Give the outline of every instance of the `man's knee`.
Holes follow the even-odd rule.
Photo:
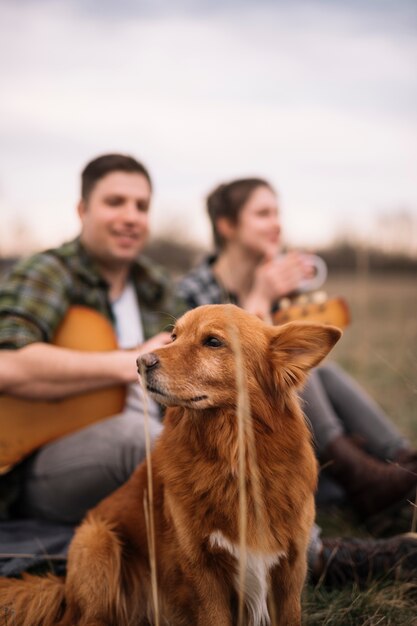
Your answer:
[[[24,483],[22,504],[27,514],[68,522],[79,521],[87,510],[120,486],[130,477],[137,465],[145,459],[146,452],[144,424],[140,417],[122,414],[91,426],[65,437],[42,448],[27,464]],[[162,429],[162,425],[154,420],[148,424],[152,443]]]
[[[126,481],[133,472],[138,464],[144,460],[146,455],[146,447],[145,424],[143,415],[134,413],[125,413],[102,422],[91,428],[90,432],[85,433],[87,438],[84,442],[84,457],[86,452],[91,454],[93,462],[113,476],[115,481],[120,484]],[[148,428],[152,447],[155,440],[162,430],[162,424],[152,419],[148,419]],[[87,451],[85,448],[88,442]]]

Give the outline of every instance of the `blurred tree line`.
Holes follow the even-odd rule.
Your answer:
[[[417,280],[417,256],[394,251],[387,251],[374,246],[355,243],[351,241],[338,241],[327,247],[314,251],[324,259],[332,273],[369,273],[373,274],[402,273],[410,275],[415,274]],[[146,248],[145,254],[156,262],[166,267],[174,277],[180,276],[196,265],[204,256],[208,254],[208,250],[202,248],[194,243],[175,240],[166,236],[155,238]],[[18,257],[2,257],[0,252],[0,278],[11,267]]]
[[[331,272],[386,274],[395,273],[417,274],[417,217],[411,210],[399,209],[379,214],[374,223],[372,233],[365,236],[358,233],[346,226],[341,234],[330,245],[314,251],[325,260]],[[168,268],[175,277],[183,274],[198,263],[209,252],[205,248],[185,239],[182,230],[174,227],[174,230],[153,238],[145,253],[156,262]],[[4,274],[15,260],[43,247],[36,244],[36,237],[22,220],[17,218],[10,228],[0,230],[0,276]]]
[[[348,241],[338,241],[327,247],[314,251],[325,260],[329,268],[333,272],[355,273],[360,272],[367,272],[375,274],[392,273],[400,273],[415,274],[417,279],[417,256],[399,252],[385,251],[380,248],[368,245],[358,244]],[[147,247],[146,254],[156,262],[167,267],[175,275],[181,275],[197,264],[208,252],[192,243],[180,243],[167,238],[157,238]]]
[[[417,279],[417,256],[412,256],[408,254],[395,251],[391,252],[372,246],[368,246],[361,244],[356,245],[351,242],[348,241],[344,242],[339,242],[323,249],[317,250],[317,252],[326,262],[329,268],[333,272],[355,272],[366,271],[374,274],[399,273],[416,274]]]

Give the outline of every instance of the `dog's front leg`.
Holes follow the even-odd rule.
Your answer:
[[[306,575],[306,564],[304,558],[297,557],[295,561],[290,564],[286,558],[271,570],[271,590],[270,599],[272,602],[271,613],[272,623],[276,626],[301,626],[301,596]]]
[[[220,581],[212,576],[202,577],[198,583],[199,608],[198,609],[198,620],[196,626],[232,626],[232,617],[230,597],[227,589],[227,585],[222,585]]]
[[[198,616],[198,620],[196,626],[213,626],[214,624],[217,626],[232,626],[232,618],[230,608],[226,611],[224,608],[217,606],[209,605],[211,606],[206,606],[202,604],[199,609]]]

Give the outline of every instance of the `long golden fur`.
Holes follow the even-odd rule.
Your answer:
[[[147,388],[154,398],[167,406],[164,429],[152,454],[156,559],[160,623],[175,626],[232,626],[237,621],[239,557],[239,450],[238,443],[236,361],[233,346],[235,333],[240,343],[252,419],[259,482],[256,486],[246,454],[247,529],[245,550],[247,567],[244,582],[244,623],[256,626],[269,623],[267,600],[276,625],[296,626],[301,623],[300,597],[306,574],[306,553],[313,519],[317,470],[309,433],[297,399],[297,388],[303,383],[309,369],[321,361],[341,335],[339,330],[331,327],[297,323],[273,328],[232,305],[209,305],[188,312],[175,326],[172,343],[139,359],[146,371]],[[27,576],[22,580],[0,580],[0,604],[13,612],[16,626],[143,626],[155,623],[144,499],[147,489],[147,468],[145,463],[139,466],[128,482],[90,511],[80,526],[70,546],[66,579]],[[255,490],[259,485],[262,508],[261,526],[257,514]]]

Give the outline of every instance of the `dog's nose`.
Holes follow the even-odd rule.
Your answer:
[[[156,367],[159,363],[159,359],[157,355],[153,353],[148,353],[138,357],[136,362],[137,364],[139,374],[142,368],[148,371]]]

